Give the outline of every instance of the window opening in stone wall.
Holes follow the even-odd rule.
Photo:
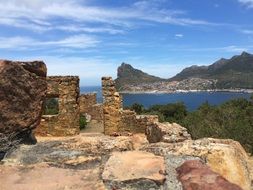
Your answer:
[[[59,98],[55,97],[53,98],[46,98],[45,103],[44,101],[43,115],[57,115],[59,112]]]

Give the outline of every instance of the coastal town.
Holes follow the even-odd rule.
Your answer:
[[[126,85],[124,86],[124,90],[121,90],[121,93],[130,93],[134,94],[141,93],[155,93],[159,94],[168,93],[173,93],[178,92],[178,93],[199,92],[238,92],[249,93],[253,93],[253,89],[234,88],[226,89],[217,88],[216,86],[217,80],[211,79],[191,78],[190,79],[186,79],[181,81],[175,81],[169,82],[165,81],[152,83],[143,83],[136,85]]]

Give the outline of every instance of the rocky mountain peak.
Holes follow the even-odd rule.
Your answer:
[[[124,89],[124,86],[129,85],[134,85],[144,83],[150,83],[157,82],[165,80],[151,75],[150,75],[138,69],[136,69],[129,64],[128,64],[124,62],[118,67],[117,72],[116,86],[118,90],[121,86],[121,89]]]
[[[253,56],[253,55],[245,51],[244,50],[241,54],[242,57],[246,57]]]

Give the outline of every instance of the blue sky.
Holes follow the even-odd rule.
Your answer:
[[[82,86],[99,85],[101,76],[111,76],[116,77],[116,69],[123,62],[129,63],[135,67],[151,74],[166,78],[173,76],[187,66],[196,65],[205,65],[210,64],[222,57],[228,58],[244,51],[253,52],[253,0],[64,0],[0,0],[0,59],[23,60],[43,60],[47,65],[49,75],[80,75]]]

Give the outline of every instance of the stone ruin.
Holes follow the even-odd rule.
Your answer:
[[[59,109],[58,114],[54,115],[43,115],[39,127],[36,127],[35,134],[39,136],[66,136],[79,134],[80,129],[79,128],[79,115],[80,117],[79,110],[79,77],[75,76],[51,76],[47,78],[47,91],[46,98],[54,98],[58,99],[58,103]]]
[[[191,138],[189,134],[187,133],[186,129],[177,124],[172,124],[168,123],[164,124],[159,122],[157,115],[137,115],[134,111],[128,110],[124,110],[122,104],[122,99],[120,95],[116,90],[115,83],[111,77],[102,77],[103,102],[104,124],[104,133],[107,135],[112,135],[116,133],[146,133],[148,137],[148,140],[153,141],[157,140],[158,141],[162,141],[166,142],[170,137],[169,141],[179,142]]]
[[[79,134],[80,130],[80,126],[79,122],[80,116],[86,117],[87,125],[84,132],[98,132],[103,133],[106,135],[116,135],[141,133],[146,134],[150,142],[159,141],[170,141],[179,142],[186,139],[190,139],[190,135],[187,133],[186,129],[176,124],[165,123],[159,123],[157,115],[137,115],[134,111],[128,110],[124,110],[123,108],[121,95],[116,90],[115,83],[111,77],[102,77],[102,82],[103,104],[97,103],[96,93],[83,94],[79,95],[79,78],[76,76],[51,76],[47,78],[47,91],[46,98],[54,98],[58,99],[58,105],[59,109],[57,114],[51,115],[43,115],[42,117],[40,126],[36,128],[35,133],[38,136],[69,136]]]
[[[81,94],[79,98],[80,113],[81,115],[86,117],[87,123],[87,125],[85,129],[86,132],[99,132],[103,133],[104,132],[103,113],[103,105],[98,103],[97,102],[97,97],[96,93],[90,93],[88,94]]]

